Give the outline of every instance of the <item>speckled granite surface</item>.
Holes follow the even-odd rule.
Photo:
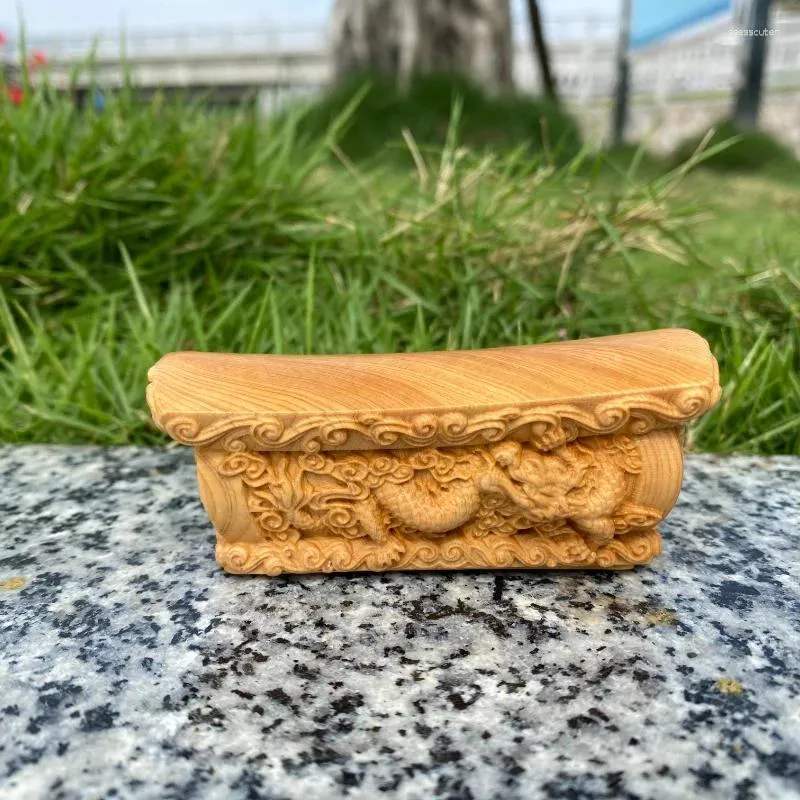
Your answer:
[[[276,798],[396,797],[401,798],[796,798],[800,787],[800,460],[690,458],[680,503],[664,526],[666,552],[653,566],[626,573],[483,573],[288,577],[276,579],[226,576],[212,561],[212,531],[197,499],[190,451],[34,447],[0,449],[2,541],[0,560],[0,797],[5,798],[167,797]]]

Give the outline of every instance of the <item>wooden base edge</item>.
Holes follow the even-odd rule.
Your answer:
[[[538,534],[521,533],[513,535],[488,534],[480,537],[453,534],[440,537],[407,535],[395,536],[382,544],[358,538],[350,540],[337,536],[319,536],[295,542],[232,542],[218,537],[216,549],[217,560],[226,571],[236,574],[329,573],[333,572],[498,569],[588,569],[621,570],[648,563],[661,552],[661,536],[655,528],[635,530],[615,537],[594,551],[579,534],[571,533],[548,537]]]

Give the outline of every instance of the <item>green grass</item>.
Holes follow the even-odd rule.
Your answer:
[[[645,168],[636,156],[611,162],[582,151],[562,163],[526,140],[517,147],[461,146],[458,130],[466,105],[458,102],[441,146],[418,143],[413,124],[392,139],[393,158],[351,161],[342,134],[347,120],[340,116],[314,133],[299,110],[267,124],[247,111],[212,113],[184,103],[137,106],[126,97],[110,98],[106,113],[79,112],[62,99],[40,95],[20,109],[0,108],[0,438],[8,442],[162,443],[166,438],[150,424],[143,396],[147,369],[163,352],[184,348],[267,353],[405,351],[540,342],[669,326],[687,326],[707,336],[721,365],[725,394],[721,405],[691,431],[695,448],[722,452],[799,453],[800,447],[800,234],[793,222],[800,210],[800,187],[753,177]]]
[[[761,131],[740,131],[731,121],[721,120],[714,125],[712,136],[707,139],[710,146],[728,140],[729,145],[721,149],[705,162],[706,168],[722,172],[733,172],[738,173],[757,172],[781,179],[800,179],[800,165],[788,148],[768,133]],[[687,139],[678,146],[672,156],[672,162],[676,165],[683,162],[693,154],[703,140],[704,136],[694,136]]]

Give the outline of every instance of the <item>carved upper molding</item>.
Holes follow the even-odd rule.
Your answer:
[[[328,450],[349,450],[438,446],[445,447],[496,442],[507,438],[524,439],[543,450],[549,450],[582,436],[614,433],[643,434],[655,429],[679,424],[695,418],[713,406],[719,396],[719,388],[692,387],[681,391],[668,398],[644,395],[618,398],[599,403],[590,411],[574,405],[498,409],[489,411],[450,411],[440,414],[430,411],[412,415],[374,414],[297,416],[264,414],[208,415],[163,414],[155,417],[157,424],[176,441],[193,446],[215,446],[230,452],[243,452],[247,450],[297,450],[311,453]]]
[[[510,438],[528,441],[546,451],[582,436],[616,433],[640,434],[689,421],[713,407],[720,395],[716,363],[703,339],[687,331],[657,331],[553,345],[397,356],[290,357],[189,353],[167,356],[151,369],[147,397],[155,422],[176,441],[193,446],[213,446],[233,453],[249,450],[289,450],[310,452],[483,444]],[[505,398],[518,400],[512,403],[497,403]]]

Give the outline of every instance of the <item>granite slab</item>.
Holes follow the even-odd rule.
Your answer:
[[[223,573],[213,561],[213,531],[197,499],[191,451],[161,448],[0,447],[0,508],[3,528],[0,575],[0,798],[20,798],[491,798],[800,798],[800,459],[688,457],[685,486],[678,505],[663,527],[666,551],[653,565],[628,572],[493,572],[237,578]]]

